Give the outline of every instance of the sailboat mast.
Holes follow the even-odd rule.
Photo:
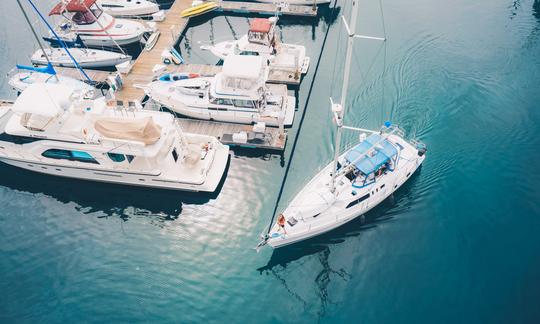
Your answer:
[[[28,24],[43,54],[46,59],[47,63],[48,66],[52,66],[52,65],[47,54],[46,53],[44,48],[41,42],[39,37],[36,32],[26,12],[20,1],[21,0],[16,0],[18,4],[18,5],[22,12],[24,17]],[[56,74],[55,77],[57,78]]]
[[[350,70],[352,58],[355,32],[358,14],[357,1],[359,0],[352,0],[351,19],[350,29],[342,15],[343,22],[346,26],[348,37],[346,57],[344,71],[344,78],[341,95],[341,110],[336,113],[336,117],[337,131],[335,140],[334,151],[333,171],[332,173],[331,192],[335,193],[335,182],[337,174],[337,167],[340,151],[342,131],[343,131],[343,119],[345,114],[348,91],[350,74]]]

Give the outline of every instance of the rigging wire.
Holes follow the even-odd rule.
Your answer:
[[[384,112],[386,111],[385,104],[385,88],[386,72],[387,50],[387,43],[388,42],[384,41],[384,51],[383,62],[382,83],[381,106],[381,123],[385,122],[384,121],[385,114]],[[381,17],[383,32],[383,36],[386,40],[387,38],[384,15],[383,11],[382,0],[379,0],[379,6]],[[388,116],[387,120],[392,120],[392,116]]]
[[[306,98],[306,102],[300,119],[298,129],[295,136],[292,146],[291,153],[286,167],[285,172],[276,201],[272,214],[272,216],[266,234],[268,234],[271,230],[280,200],[282,196],[292,161],[294,156],[295,149],[298,141],[299,135],[301,132],[302,125],[308,108],[311,95],[322,58],[324,50],[331,26],[332,25],[328,25],[328,29],[326,31],[321,48],[321,50],[316,64],[314,73],[309,89],[308,94]],[[334,4],[332,10],[332,15],[334,14],[337,6],[337,0],[334,0]]]

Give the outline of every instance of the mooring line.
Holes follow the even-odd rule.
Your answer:
[[[331,29],[331,25],[329,24],[323,40],[320,53],[317,62],[312,80],[310,86],[303,111],[299,122],[299,126],[293,142],[292,147],[291,153],[288,160],[285,172],[276,201],[269,226],[268,227],[267,234],[269,233],[272,227],[277,210],[285,185],[293,158],[295,150],[298,140],[309,103],[311,95],[314,85],[324,50],[330,29]],[[337,0],[334,0],[334,4],[331,13],[331,18],[335,13],[337,4]]]

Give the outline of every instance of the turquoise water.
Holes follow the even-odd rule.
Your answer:
[[[386,48],[374,41],[358,41],[355,50],[347,124],[375,129],[385,120],[391,120],[428,144],[429,152],[423,168],[407,184],[367,216],[367,224],[354,221],[319,238],[282,251],[262,250],[258,255],[252,248],[269,222],[292,146],[290,141],[284,156],[246,151],[233,153],[226,181],[217,195],[202,195],[128,188],[52,178],[0,165],[0,321],[5,322],[272,322],[454,323],[459,322],[538,323],[540,291],[538,276],[540,269],[540,174],[536,168],[540,143],[540,1],[462,0],[447,2],[395,0],[383,2],[388,40]],[[306,44],[313,65],[298,92],[299,120],[307,99],[315,65],[326,30],[330,31],[280,205],[284,206],[316,170],[331,160],[334,129],[330,120],[328,96],[339,97],[344,51],[343,29],[328,7],[320,20],[282,19],[280,32],[284,41]],[[35,47],[13,1],[1,1],[0,39],[1,71],[5,74],[16,62],[25,63]],[[198,50],[199,44],[243,34],[247,28],[247,18],[213,16],[210,22],[196,21],[179,46],[190,62],[216,62],[210,54]],[[360,1],[361,5],[359,33],[371,35],[383,34],[377,1]],[[2,97],[13,97],[4,78],[0,78]],[[340,12],[349,15],[349,2],[339,1]],[[353,142],[356,134],[346,134],[344,143]],[[291,132],[291,140],[299,126],[297,122]]]

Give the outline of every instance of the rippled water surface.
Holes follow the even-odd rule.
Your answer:
[[[0,165],[0,321],[5,322],[258,322],[329,322],[400,323],[512,322],[539,323],[540,282],[540,195],[537,162],[540,157],[540,2],[533,0],[384,1],[383,6],[385,25],[381,24],[378,2],[362,0],[358,33],[380,36],[386,28],[387,44],[361,39],[355,47],[347,124],[376,129],[384,120],[391,120],[429,145],[428,156],[421,171],[389,199],[367,215],[367,224],[354,221],[321,237],[282,251],[263,250],[258,255],[253,249],[271,217],[302,112],[307,109],[280,205],[284,206],[315,172],[331,159],[334,129],[330,120],[328,96],[339,97],[344,56],[344,31],[337,14],[350,15],[350,1],[339,0],[336,8],[323,6],[320,19],[282,18],[278,31],[285,42],[305,44],[313,63],[297,94],[299,109],[284,156],[242,151],[233,153],[225,182],[217,194],[205,195],[131,188],[53,178]],[[178,47],[191,63],[216,63],[217,59],[199,49],[200,45],[243,35],[249,26],[247,17],[215,15],[193,21]],[[0,1],[0,68],[5,74],[17,63],[28,63],[29,54],[36,47],[14,1]],[[1,97],[14,98],[5,78],[0,78]],[[317,74],[315,68],[327,29],[328,37]],[[355,134],[345,134],[345,144],[355,140]]]

